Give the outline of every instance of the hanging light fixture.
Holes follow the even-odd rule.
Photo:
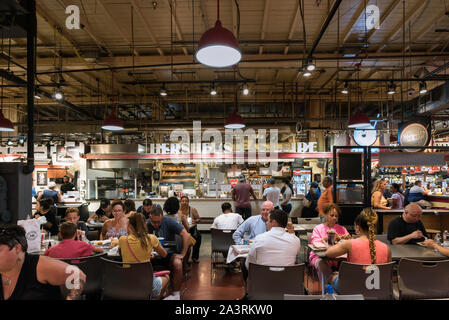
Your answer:
[[[307,68],[308,71],[314,71],[316,68],[315,64],[311,61],[309,61],[306,68]]]
[[[362,113],[359,108],[354,114],[350,119],[348,124],[348,128],[362,129],[366,129],[371,128],[371,124],[369,119],[366,114]]]
[[[395,94],[395,89],[396,87],[394,83],[393,82],[392,80],[388,86],[387,93],[387,94],[391,95]]]
[[[123,124],[123,123],[120,119],[116,117],[113,111],[112,111],[106,119],[104,120],[101,128],[104,130],[119,131],[124,129]]]
[[[244,95],[248,95],[249,94],[249,90],[247,84],[245,84],[243,88],[243,93]]]
[[[235,109],[234,110],[230,117],[226,120],[225,127],[225,128],[230,129],[240,129],[246,127],[244,119],[239,115]]]
[[[419,92],[420,94],[424,94],[427,93],[427,87],[426,82],[420,82],[419,87]]]
[[[402,174],[406,175],[407,173],[408,175],[408,171],[404,168],[402,171]]]
[[[215,96],[217,93],[217,91],[214,84],[212,84],[210,92],[210,96],[211,95]]]
[[[59,85],[58,85],[56,89],[54,90],[53,97],[54,99],[59,100],[63,99],[64,96],[62,91]]]
[[[13,142],[10,137],[7,142],[8,147],[9,146],[12,146],[13,144]]]
[[[343,94],[348,94],[349,92],[349,87],[347,82],[346,81],[344,87],[341,92]]]
[[[222,26],[219,15],[219,0],[217,0],[217,20],[215,26],[204,33],[200,39],[197,52],[196,51],[195,57],[200,63],[207,66],[220,68],[223,67],[228,67],[234,65],[240,61],[242,57],[237,40],[231,31],[223,27]]]
[[[310,71],[306,70],[305,70],[303,74],[304,77],[310,77],[312,74]]]
[[[167,96],[167,92],[165,87],[165,83],[164,83],[160,91],[160,95],[163,96]]]
[[[41,98],[39,94],[36,94],[35,93],[34,98],[38,99],[42,99]]]

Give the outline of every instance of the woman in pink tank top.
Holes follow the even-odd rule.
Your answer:
[[[366,208],[355,218],[355,231],[360,238],[344,241],[327,249],[326,254],[327,258],[334,258],[348,253],[348,257],[347,261],[356,264],[384,264],[392,261],[390,248],[386,244],[375,239],[375,226],[377,222],[377,213],[371,208]],[[336,292],[338,292],[338,276],[334,276],[332,283]]]

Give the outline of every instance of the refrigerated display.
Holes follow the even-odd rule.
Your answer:
[[[312,169],[300,169],[302,170],[297,170],[293,171],[293,184],[294,192],[296,195],[301,194],[306,195],[308,191],[310,184],[312,181]]]

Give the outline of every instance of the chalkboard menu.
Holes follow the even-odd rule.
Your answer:
[[[359,181],[363,180],[363,153],[338,153],[337,170],[337,178],[339,181],[346,180]]]

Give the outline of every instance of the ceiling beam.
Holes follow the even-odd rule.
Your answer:
[[[149,24],[149,19],[145,18],[143,14],[143,9],[139,7],[137,1],[135,0],[131,0],[131,3],[137,13],[143,24],[147,33],[152,41],[156,46],[158,53],[163,57],[164,53],[159,44]]]
[[[363,0],[360,0],[359,6],[358,6],[349,23],[344,30],[342,36],[340,36],[340,40],[341,38],[342,40],[343,45],[347,40],[351,34],[354,27],[359,18],[363,13],[365,9],[365,4]]]
[[[300,11],[299,4],[297,4],[297,9],[296,9],[294,17],[291,23],[288,35],[288,40],[292,40],[296,27],[297,27],[300,16]],[[286,55],[287,54],[289,49],[289,45],[287,45],[284,50],[284,55]]]
[[[110,20],[112,25],[114,25],[119,32],[122,37],[129,45],[131,48],[133,45],[131,39],[127,36],[126,32],[123,29],[117,22],[117,21],[113,16],[110,10],[104,2],[104,0],[97,0],[97,3],[101,6],[103,10],[109,18]],[[133,50],[134,55],[139,56],[139,53],[134,47]],[[120,13],[123,15],[123,12]]]
[[[176,7],[172,7],[173,1],[174,0],[166,0],[167,3],[169,8],[169,11],[171,15],[171,19],[173,19],[175,30],[178,40],[184,41],[180,26],[176,14]],[[189,55],[189,54],[185,46],[182,46],[182,49],[184,53],[185,56]]]
[[[382,42],[377,51],[378,53],[382,51],[389,43],[391,40],[396,38],[401,30],[403,25],[407,26],[407,25],[416,14],[422,9],[426,2],[427,1],[418,1],[418,2],[410,11],[406,13],[406,16],[404,21],[401,20],[400,22],[396,24],[392,31],[388,35]]]
[[[262,41],[265,40],[266,27],[268,22],[270,0],[265,0],[265,4],[263,13],[263,17],[261,31],[261,36],[260,36]],[[263,52],[263,45],[259,46],[259,54],[260,56]]]
[[[402,0],[394,0],[382,14],[380,17],[379,25],[379,29],[382,28],[382,25],[387,19],[401,1]],[[369,42],[371,38],[375,33],[378,29],[373,28],[369,31],[368,31],[366,39],[366,42]],[[424,0],[420,2],[425,2]]]
[[[199,5],[201,13],[201,15],[204,26],[205,31],[209,29],[212,26],[209,21],[210,21],[207,14],[207,10],[205,4],[205,0],[200,0],[200,5]]]
[[[435,24],[437,24],[440,19],[445,16],[446,11],[445,7],[443,10],[439,11],[437,15],[417,33],[414,36],[412,32],[412,37],[411,42],[412,44],[428,32],[433,28]],[[406,46],[403,52],[405,52],[411,49],[410,45],[406,45]]]

